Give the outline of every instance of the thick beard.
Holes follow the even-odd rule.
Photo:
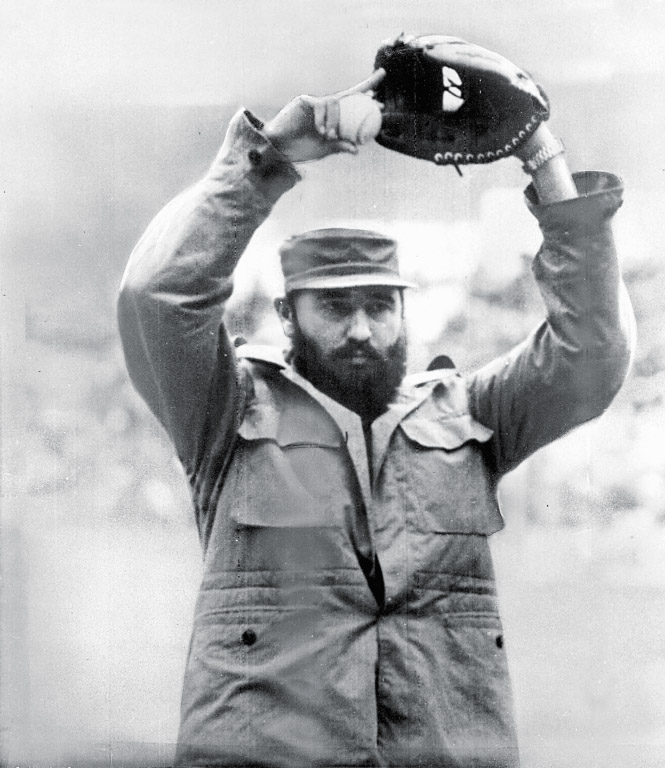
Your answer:
[[[390,347],[385,355],[379,353],[367,343],[349,343],[345,347],[330,354],[322,353],[317,343],[305,337],[296,320],[292,340],[292,358],[295,369],[318,389],[347,408],[357,413],[364,421],[372,421],[386,411],[404,377],[406,370],[407,342],[404,328],[397,341]],[[354,368],[344,358],[354,350],[362,350],[372,361],[362,369]]]

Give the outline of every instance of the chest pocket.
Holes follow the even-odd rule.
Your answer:
[[[342,526],[346,507],[350,502],[348,459],[341,436],[334,426],[307,412],[284,414],[265,406],[258,406],[248,411],[239,429],[239,441],[229,478],[233,486],[231,518],[240,526],[271,528],[333,528]]]
[[[406,418],[400,426],[407,439],[406,466],[409,492],[418,502],[418,525],[425,532],[475,534],[488,535],[502,529],[503,521],[496,499],[494,484],[483,461],[482,446],[493,434],[491,430],[473,419],[469,414],[445,418]]]

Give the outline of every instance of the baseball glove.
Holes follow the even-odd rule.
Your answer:
[[[513,154],[529,137],[541,122],[549,118],[549,104],[546,95],[528,74],[500,55],[458,38],[440,35],[428,35],[419,37],[400,37],[381,46],[375,60],[375,69],[384,68],[386,76],[376,89],[376,99],[384,104],[382,127],[376,141],[383,146],[407,155],[456,166],[473,163],[488,163]]]

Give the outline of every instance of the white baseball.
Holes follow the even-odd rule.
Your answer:
[[[340,115],[339,119],[338,134],[340,138],[358,144],[362,144],[376,137],[381,129],[382,117],[379,105],[373,98],[365,93],[355,93],[341,98],[339,102]]]

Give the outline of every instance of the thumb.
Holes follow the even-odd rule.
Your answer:
[[[334,143],[334,151],[340,153],[347,153],[355,155],[359,154],[357,145],[353,142],[348,140],[339,140]]]

